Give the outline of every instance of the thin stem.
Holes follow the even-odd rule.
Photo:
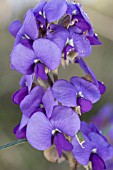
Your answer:
[[[48,81],[51,87],[52,87],[53,83],[53,82],[49,74],[47,72],[48,80]]]
[[[54,83],[55,82],[58,80],[58,69],[55,69],[53,72]]]
[[[20,139],[7,144],[0,146],[0,150],[2,150],[15,146],[23,143],[27,141],[27,139],[23,138],[25,139]]]

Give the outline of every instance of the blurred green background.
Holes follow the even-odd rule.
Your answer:
[[[10,53],[12,49],[14,40],[12,36],[8,32],[8,27],[11,22],[16,19],[21,19],[28,8],[32,8],[33,6],[37,4],[38,0],[0,0],[0,145],[13,141],[15,137],[12,132],[13,127],[18,124],[21,118],[21,113],[18,107],[13,104],[11,100],[12,93],[19,89],[18,83],[21,77],[19,73],[10,69]],[[88,14],[91,21],[95,29],[95,32],[98,33],[99,37],[102,42],[102,46],[94,47],[91,56],[85,59],[89,65],[93,70],[97,76],[98,79],[102,81],[107,85],[107,89],[106,94],[103,95],[101,100],[96,104],[95,104],[92,112],[88,113],[85,117],[85,120],[91,116],[91,113],[96,113],[101,106],[108,102],[113,102],[113,9],[113,0],[76,0],[76,2],[81,2],[85,10]],[[68,166],[67,163],[59,164],[61,165],[56,164],[48,163],[43,156],[43,153],[32,148],[29,144],[26,143],[19,146],[5,150],[0,152],[0,170],[44,170],[68,170]],[[60,69],[59,68],[60,78],[64,78],[64,77],[68,79],[72,76],[77,75],[83,75],[83,72],[75,65],[71,65],[64,70]]]

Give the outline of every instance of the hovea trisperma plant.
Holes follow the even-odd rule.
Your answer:
[[[21,122],[15,127],[13,131],[19,142],[28,141],[35,149],[44,151],[44,155],[49,161],[54,162],[61,160],[68,160],[71,169],[77,169],[78,165],[83,165],[86,169],[90,168],[93,170],[101,170],[106,169],[106,161],[110,160],[113,156],[113,147],[93,123],[88,124],[80,119],[84,113],[85,114],[92,109],[94,103],[100,100],[101,96],[106,90],[105,84],[95,78],[97,77],[83,59],[91,54],[93,45],[100,45],[101,43],[96,35],[87,15],[83,10],[80,4],[66,0],[43,0],[32,9],[29,9],[26,13],[22,22],[18,20],[13,21],[8,29],[15,39],[13,48],[10,56],[11,68],[22,74],[22,77],[20,81],[20,89],[12,95],[12,101],[20,107],[22,114]],[[70,79],[70,81],[58,78],[58,69],[60,65],[63,67],[68,65],[71,63],[80,66],[84,73],[81,78],[74,74]]]

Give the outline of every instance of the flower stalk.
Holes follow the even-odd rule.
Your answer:
[[[8,149],[9,148],[17,145],[22,144],[28,141],[26,140],[28,139],[23,138],[25,139],[20,139],[9,143],[4,145],[0,146],[0,150]]]

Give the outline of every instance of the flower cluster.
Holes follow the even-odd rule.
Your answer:
[[[82,58],[89,56],[92,50],[92,45],[100,45],[101,43],[96,35],[87,15],[82,9],[80,4],[69,2],[65,0],[50,0],[48,2],[44,0],[34,8],[28,10],[24,17],[23,23],[18,20],[14,21],[9,27],[9,31],[15,38],[14,46],[11,55],[11,68],[23,74],[22,78],[20,82],[21,89],[16,92],[13,96],[12,99],[15,104],[18,104],[22,112],[22,118],[19,124],[14,129],[14,133],[18,139],[25,138],[35,148],[39,150],[46,150],[54,145],[60,158],[70,150],[78,163],[86,166],[91,161],[93,170],[101,170],[106,168],[105,161],[109,159],[113,156],[113,148],[105,138],[93,124],[88,125],[84,122],[80,122],[80,117],[85,113],[91,110],[93,106],[93,104],[100,100],[101,96],[105,92],[106,88],[104,84],[97,79],[93,72]],[[58,79],[58,68],[60,65],[65,66],[71,64],[69,63],[78,64],[86,76],[82,77],[73,76],[69,81],[62,79]],[[82,143],[81,140],[80,135],[82,135]]]

